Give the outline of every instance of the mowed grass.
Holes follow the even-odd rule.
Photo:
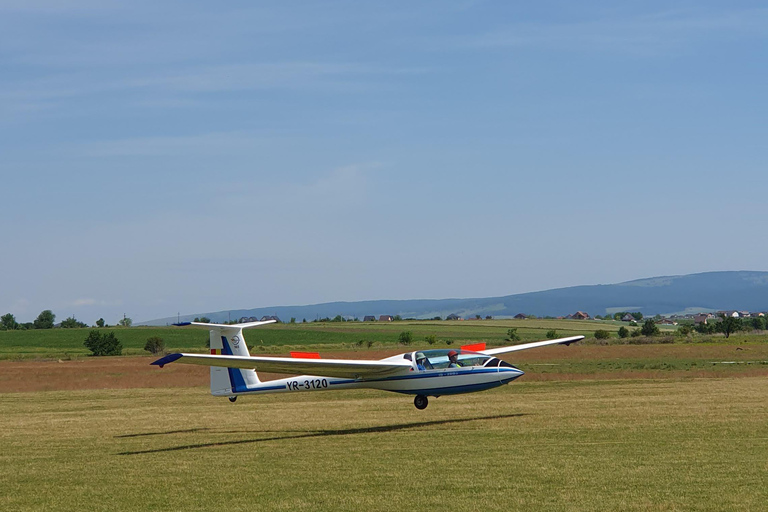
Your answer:
[[[301,511],[504,510],[712,510],[764,510],[768,498],[768,378],[731,378],[646,381],[520,382],[488,392],[432,399],[426,411],[416,411],[408,396],[369,391],[311,393],[241,397],[236,404],[209,396],[206,388],[175,390],[149,389],[8,394],[0,396],[0,510],[297,510]]]

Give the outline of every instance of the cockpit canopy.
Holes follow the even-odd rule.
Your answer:
[[[406,354],[405,358],[414,361],[418,369],[422,369],[426,370],[447,368],[450,364],[449,354],[453,352],[457,353],[457,362],[460,367],[513,367],[512,365],[495,357],[471,351],[459,349],[436,349],[419,351],[412,353]]]

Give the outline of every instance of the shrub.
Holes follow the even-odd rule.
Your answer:
[[[633,330],[632,330],[630,335],[633,339],[634,338],[641,336],[641,332],[640,329],[635,329]]]
[[[629,331],[626,327],[622,326],[621,326],[618,331],[618,334],[619,338],[627,338],[629,335]]]
[[[144,347],[144,350],[149,352],[153,354],[157,354],[163,352],[165,348],[163,339],[157,336],[153,336],[148,338],[146,343]]]
[[[102,356],[121,355],[122,351],[122,345],[119,340],[115,337],[114,332],[110,331],[109,333],[101,333],[97,330],[91,330],[84,343],[85,346],[91,351],[93,356]]]
[[[660,334],[660,330],[652,319],[647,319],[643,324],[641,330],[641,334],[645,336],[654,336]]]
[[[399,334],[398,342],[403,345],[409,345],[412,343],[413,339],[412,333],[409,331],[404,331]]]
[[[546,337],[549,339],[556,339],[558,336],[557,331],[554,329],[552,329],[548,331],[547,330]]]
[[[595,338],[600,340],[607,339],[610,337],[610,333],[606,330],[596,330],[594,334]]]
[[[507,339],[510,341],[518,341],[522,338],[517,334],[517,328],[512,328],[507,331]]]
[[[433,345],[437,342],[437,338],[436,335],[432,334],[425,337],[426,344]]]

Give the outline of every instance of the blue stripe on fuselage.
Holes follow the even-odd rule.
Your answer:
[[[474,369],[461,371],[457,370],[447,369],[439,373],[430,371],[414,373],[410,373],[406,375],[387,377],[376,379],[348,379],[341,381],[330,382],[331,385],[345,384],[359,382],[376,382],[430,378],[475,375],[489,373],[509,374],[514,372],[514,378],[523,374],[518,370],[506,369],[490,368],[488,369]],[[512,380],[505,375],[500,375],[500,379]]]

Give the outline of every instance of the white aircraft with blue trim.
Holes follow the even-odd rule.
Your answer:
[[[167,355],[151,363],[160,367],[173,362],[210,366],[211,393],[215,396],[227,396],[233,403],[239,395],[342,389],[369,388],[415,395],[414,404],[419,410],[428,406],[428,397],[475,392],[497,387],[519,378],[525,372],[494,356],[517,351],[553,345],[569,345],[584,338],[579,336],[487,349],[484,343],[463,346],[457,349],[433,349],[409,352],[378,360],[321,359],[318,353],[292,352],[290,357],[250,356],[243,334],[243,329],[273,323],[275,320],[227,325],[195,322],[189,324],[210,328],[210,354],[175,353]],[[296,375],[303,373],[308,374],[261,382],[255,371]]]

